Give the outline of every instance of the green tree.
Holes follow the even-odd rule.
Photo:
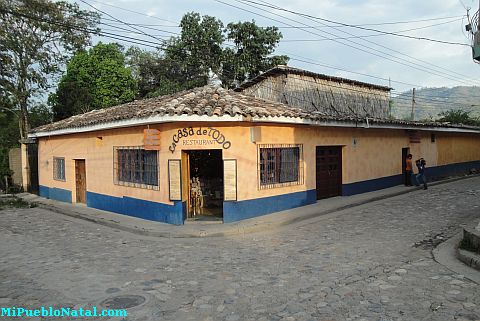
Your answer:
[[[0,106],[0,178],[2,179],[0,182],[0,188],[3,188],[4,181],[3,178],[11,175],[8,158],[10,148],[19,147],[20,132],[19,130],[20,110],[16,109],[12,106],[7,107],[5,103],[4,105]],[[52,114],[50,110],[46,105],[40,104],[29,108],[28,115],[29,120],[32,127],[40,126],[51,122],[52,118]]]
[[[216,73],[226,88],[234,87],[246,80],[252,78],[277,65],[288,63],[288,56],[271,56],[283,35],[274,27],[263,28],[256,25],[254,21],[233,23],[228,24],[226,29],[220,20],[210,16],[201,16],[197,13],[192,12],[184,15],[180,24],[182,30],[179,37],[172,37],[164,49],[164,53],[158,52],[154,53],[142,51],[134,47],[129,50],[129,62],[133,69],[135,77],[139,84],[139,97],[146,97],[167,94],[186,89],[206,85],[208,81],[210,71]],[[226,40],[233,42],[233,46],[226,44]]]
[[[465,111],[461,110],[453,110],[453,109],[448,111],[440,113],[439,116],[442,116],[436,121],[443,122],[448,122],[454,124],[460,124],[476,126],[480,126],[480,119],[473,117],[471,117],[470,112]]]
[[[172,37],[165,50],[165,58],[169,61],[179,66],[183,79],[186,84],[185,89],[207,84],[208,78],[208,74],[210,70],[217,73],[221,70],[223,51],[222,46],[225,39],[223,32],[223,23],[214,17],[206,15],[202,17],[197,13],[192,12],[184,15],[179,26],[183,29],[179,37]]]
[[[195,86],[196,82],[189,84],[185,79],[181,64],[171,59],[167,58],[160,52],[154,52],[142,50],[137,47],[132,47],[127,50],[126,55],[128,64],[132,70],[133,77],[137,80],[139,98],[160,96],[174,93],[187,88],[191,88]]]
[[[66,73],[61,79],[58,85],[57,91],[49,96],[49,103],[52,107],[54,114],[54,119],[59,120],[77,114],[86,112],[95,109],[99,109],[116,105],[131,101],[136,97],[137,85],[130,68],[126,67],[126,59],[121,46],[115,43],[105,44],[100,43],[87,51],[79,51],[72,58],[68,64]]]
[[[64,1],[40,0],[0,0],[0,84],[1,94],[6,96],[11,103],[19,110],[20,122],[20,138],[25,139],[29,130],[28,107],[34,97],[49,87],[49,77],[57,73],[71,54],[89,44],[91,34],[99,21],[98,14],[79,9],[77,4]]]
[[[264,28],[257,26],[254,21],[248,22],[229,23],[225,30],[227,34],[227,39],[233,42],[234,48],[225,48],[223,56],[223,66],[222,73],[219,75],[225,87],[234,87],[248,79],[254,78],[263,72],[277,65],[286,65],[289,59],[287,56],[271,56],[282,37],[277,27],[268,27]]]

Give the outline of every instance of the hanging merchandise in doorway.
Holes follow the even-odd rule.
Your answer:
[[[192,150],[184,152],[188,153],[189,161],[189,178],[188,182],[189,186],[189,205],[188,207],[189,217],[196,217],[223,218],[223,212],[224,191],[223,176],[223,167],[222,150]]]

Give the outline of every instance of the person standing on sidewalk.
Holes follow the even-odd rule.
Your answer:
[[[426,161],[422,158],[420,158],[420,159],[416,161],[416,164],[418,169],[418,173],[415,178],[416,178],[416,186],[419,186],[419,180],[420,178],[423,184],[423,188],[425,191],[428,187],[427,188],[426,170]]]
[[[413,173],[412,158],[412,154],[408,154],[405,161],[405,177],[404,182],[405,180],[405,186],[412,186],[412,177]]]

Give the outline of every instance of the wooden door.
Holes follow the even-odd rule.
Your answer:
[[[181,167],[182,173],[182,201],[186,203],[187,217],[190,217],[190,162],[190,158],[188,152],[182,151],[181,161],[182,161]]]
[[[86,203],[86,173],[85,160],[75,160],[75,168],[76,190],[76,202],[79,203]]]
[[[317,199],[320,199],[337,196],[341,195],[342,187],[342,146],[330,146],[326,147],[322,146],[316,146],[316,181]]]

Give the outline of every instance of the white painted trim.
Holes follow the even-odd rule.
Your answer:
[[[33,138],[73,134],[103,130],[154,124],[174,122],[238,122],[269,123],[292,124],[316,126],[327,127],[368,128],[387,129],[397,129],[426,131],[445,132],[472,133],[480,134],[480,129],[476,130],[474,129],[451,127],[441,127],[415,126],[396,124],[384,124],[372,123],[371,118],[368,124],[364,121],[360,122],[332,120],[317,121],[298,117],[257,117],[246,117],[239,115],[233,117],[229,115],[218,116],[198,115],[175,115],[171,116],[167,115],[161,116],[156,115],[147,118],[123,120],[82,127],[77,127],[29,134],[28,138]]]
[[[466,128],[450,127],[442,127],[416,126],[396,124],[384,124],[372,123],[372,119],[369,119],[368,125],[366,122],[360,122],[356,124],[352,121],[338,121],[340,120],[317,121],[308,119],[288,117],[253,117],[251,121],[258,123],[274,123],[297,124],[327,127],[338,127],[359,128],[372,129],[370,128],[385,129],[398,129],[426,131],[447,132],[472,133],[480,134],[480,130]]]
[[[173,122],[220,122],[234,122],[245,121],[244,116],[238,115],[233,117],[229,115],[218,116],[198,115],[178,115],[170,116],[168,115],[160,116],[159,115],[146,118],[123,120],[87,126],[62,129],[50,131],[45,131],[29,134],[28,137],[32,138],[52,136],[80,133],[119,128],[139,126],[143,125]]]

